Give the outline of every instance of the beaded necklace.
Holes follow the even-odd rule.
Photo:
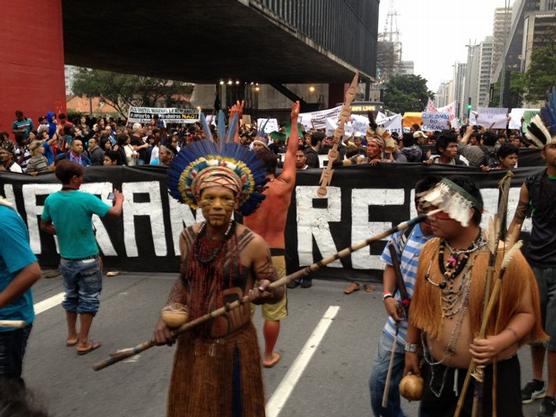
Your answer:
[[[222,240],[214,241],[206,238],[206,222],[203,223],[195,240],[194,249],[194,255],[200,264],[208,264],[214,261],[235,231],[236,222],[233,219],[229,224]]]

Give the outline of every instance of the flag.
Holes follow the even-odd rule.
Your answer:
[[[425,109],[424,112],[434,113],[438,111],[435,105],[433,100],[430,98],[429,98]]]

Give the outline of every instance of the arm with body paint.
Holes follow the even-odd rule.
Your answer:
[[[279,177],[283,181],[294,186],[296,175],[296,164],[295,166],[296,155],[299,145],[298,127],[297,126],[300,107],[299,101],[297,101],[292,105],[291,116],[291,127],[290,136],[288,140],[287,150],[285,155],[285,159],[282,172]]]
[[[169,305],[175,303],[186,305],[187,301],[187,291],[183,284],[181,275],[179,276],[174,284],[170,292],[166,305]],[[175,341],[172,337],[171,330],[160,317],[156,325],[153,337],[157,345],[162,345],[166,344],[171,345]],[[182,233],[179,240],[181,257],[180,258],[182,263],[191,247],[190,242],[184,237],[184,233]]]

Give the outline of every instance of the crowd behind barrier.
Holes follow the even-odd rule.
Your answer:
[[[205,135],[200,123],[182,124],[169,124],[155,116],[149,124],[126,123],[125,119],[80,117],[70,121],[65,114],[49,112],[36,122],[26,117],[23,112],[17,111],[11,132],[0,132],[0,170],[37,175],[52,172],[55,162],[62,159],[68,159],[84,166],[122,165],[129,166],[154,165],[167,166],[183,146],[193,141],[204,139]],[[459,129],[431,132],[422,131],[420,126],[415,124],[401,134],[369,129],[366,135],[356,133],[352,136],[344,138],[339,147],[342,164],[347,165],[384,162],[389,163],[421,162],[429,164],[462,164],[487,170],[541,164],[533,145],[519,129],[486,129],[482,127],[466,125]],[[327,162],[327,154],[333,143],[331,133],[323,129],[307,129],[300,132],[300,147],[306,160],[304,165],[300,164],[299,169],[312,168],[322,168]],[[284,154],[286,135],[290,132],[287,126],[279,127],[278,131],[266,135],[260,132],[255,124],[242,124],[238,133],[240,143],[253,149],[263,146],[268,148],[278,155]],[[218,140],[216,127],[211,125],[213,137]]]

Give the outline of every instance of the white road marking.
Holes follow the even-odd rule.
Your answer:
[[[325,335],[328,329],[340,308],[339,306],[330,306],[325,313],[315,328],[313,332],[301,350],[298,356],[295,360],[266,405],[266,417],[277,417],[280,413],[304,371]]]
[[[41,314],[42,313],[52,308],[61,304],[64,298],[64,291],[53,296],[35,304],[34,305],[35,315]]]
[[[141,355],[140,354],[136,354],[138,355],[133,356],[128,359],[124,360],[123,363],[134,363],[138,362]]]

